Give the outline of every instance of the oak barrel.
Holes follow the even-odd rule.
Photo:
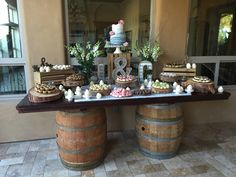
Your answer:
[[[91,108],[93,109],[62,111],[56,113],[56,120],[57,128],[56,132],[57,140],[57,144],[59,149],[59,153],[62,164],[67,168],[73,170],[86,170],[94,168],[103,162],[105,154],[105,149],[107,137],[106,116],[104,108]]]
[[[175,156],[178,150],[181,141],[181,137],[183,129],[183,121],[182,114],[183,116],[182,110],[179,104],[157,104],[153,105],[146,105],[138,106],[137,110],[136,119],[136,132],[139,146],[140,150],[144,155],[152,158],[163,159],[167,159]]]

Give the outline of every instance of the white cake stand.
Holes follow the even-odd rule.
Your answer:
[[[121,47],[116,47],[116,51],[115,49],[114,54],[121,54],[122,52],[120,48]]]
[[[120,45],[115,45],[111,44],[108,42],[107,44],[106,42],[105,48],[116,48],[114,52],[114,54],[121,54],[122,53],[121,48],[122,47],[126,47],[128,46]]]

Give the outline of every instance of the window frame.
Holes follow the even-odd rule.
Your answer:
[[[64,18],[65,36],[65,42],[67,46],[70,45],[69,26],[69,15],[68,4],[68,0],[64,0],[62,6],[63,4],[64,11],[64,15],[63,13]],[[152,21],[155,13],[156,13],[155,11],[156,5],[156,1],[154,0],[150,0],[150,23],[149,38],[150,40],[153,36],[154,38],[153,31],[156,30],[152,27],[152,23],[154,23],[154,21]],[[79,64],[76,58],[75,57],[71,57],[68,51],[65,49],[67,60],[68,64],[75,66],[79,66]],[[138,61],[140,60],[136,57],[138,56],[132,56],[132,61]],[[99,57],[102,58],[107,58],[105,57]]]
[[[219,86],[218,83],[220,68],[220,63],[224,63],[231,62],[236,63],[236,56],[189,56],[188,53],[189,39],[190,31],[190,21],[191,9],[192,1],[193,0],[189,1],[188,14],[187,31],[186,40],[186,44],[185,51],[187,58],[189,62],[198,64],[211,63],[215,64],[214,82],[215,87],[217,87]],[[225,89],[234,90],[236,90],[236,85],[222,85]]]
[[[21,99],[26,96],[29,89],[29,75],[27,62],[25,53],[26,53],[25,43],[24,38],[25,40],[24,31],[24,25],[23,12],[22,1],[20,0],[16,0],[17,4],[18,21],[19,25],[20,42],[21,48],[21,57],[17,58],[0,58],[0,66],[23,66],[24,68],[25,79],[26,87],[26,93],[22,94],[12,94],[0,95],[0,100],[17,100]]]

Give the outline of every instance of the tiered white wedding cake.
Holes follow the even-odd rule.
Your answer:
[[[118,24],[113,24],[112,27],[112,31],[110,31],[110,43],[113,45],[123,45],[126,41],[126,37],[124,31],[124,22],[123,20],[119,20]]]

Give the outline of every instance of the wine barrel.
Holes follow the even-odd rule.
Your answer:
[[[57,139],[57,143],[59,150],[59,154],[62,164],[67,168],[73,170],[86,170],[94,168],[103,162],[105,154],[105,149],[107,137],[106,116],[104,108],[92,108],[94,109],[62,111],[56,113],[56,122],[57,128],[56,133]]]
[[[137,110],[136,119],[136,132],[138,140],[139,147],[141,152],[146,156],[153,158],[162,159],[166,159],[171,158],[175,156],[178,150],[181,141],[181,137],[183,129],[183,125],[182,110],[179,104],[156,104],[154,105],[146,105],[138,106]]]

